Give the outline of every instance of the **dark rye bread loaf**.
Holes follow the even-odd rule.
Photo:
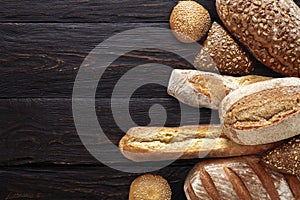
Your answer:
[[[293,0],[251,0],[247,1],[241,0],[217,0],[216,3],[217,11],[220,18],[229,31],[260,61],[267,66],[280,74],[288,76],[300,76],[300,10]]]
[[[226,96],[221,103],[219,111],[220,120],[223,127],[223,131],[229,138],[237,143],[247,145],[253,145],[270,143],[286,139],[298,135],[300,132],[300,78],[279,78],[256,83],[237,89]]]
[[[184,186],[184,190],[188,200],[228,200],[226,199],[235,200],[239,199],[242,200],[277,200],[281,199],[290,200],[298,200],[300,197],[300,180],[295,176],[281,174],[264,167],[259,164],[259,157],[252,156],[250,157],[238,157],[232,158],[207,160],[199,163],[191,170],[186,179]]]
[[[274,170],[284,173],[300,176],[300,136],[298,136],[281,145],[267,153],[262,159],[262,163],[266,166]]]

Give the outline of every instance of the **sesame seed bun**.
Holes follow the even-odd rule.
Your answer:
[[[167,180],[162,177],[158,175],[148,174],[144,174],[144,175],[137,177],[132,183],[130,187],[129,200],[152,200],[156,199],[167,200],[171,200],[171,190]]]
[[[170,26],[173,31],[176,38],[182,42],[187,43],[191,43],[200,40],[207,32],[209,30],[211,21],[209,13],[203,6],[194,1],[179,1],[179,3],[174,7],[170,17]]]

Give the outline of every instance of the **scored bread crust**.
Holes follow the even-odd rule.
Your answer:
[[[287,91],[290,87],[295,87],[294,89],[298,93],[300,93],[300,78],[278,78],[276,79],[268,80],[264,82],[260,82],[256,83],[246,86],[234,91],[225,97],[221,103],[219,111],[220,121],[223,127],[223,132],[231,139],[235,142],[240,144],[247,145],[254,145],[270,143],[286,139],[294,136],[299,134],[300,126],[300,110],[283,118],[272,124],[256,128],[252,128],[238,129],[225,123],[226,119],[226,115],[228,111],[230,111],[231,107],[235,104],[240,100],[250,95],[257,94],[260,92],[280,88],[285,89],[286,87]]]
[[[236,144],[227,138],[222,133],[221,127],[218,125],[199,125],[197,126],[167,127],[137,127],[131,128],[121,140],[120,139],[119,146],[120,150],[125,157],[136,162],[152,161],[173,160],[178,158],[183,159],[210,157],[227,157],[262,153],[277,146],[279,143],[275,143],[264,145],[248,146]]]
[[[259,160],[260,158],[256,156],[243,156],[239,157],[218,159],[211,159],[199,162],[189,173],[185,181],[184,188],[185,193],[188,200],[203,200],[234,199],[273,200],[282,199],[287,199],[291,200],[300,198],[300,182],[297,177],[288,175],[281,174],[266,168],[259,164]]]

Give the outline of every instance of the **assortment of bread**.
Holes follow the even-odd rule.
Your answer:
[[[177,127],[134,127],[129,130],[119,143],[120,150],[125,157],[136,162],[199,158],[207,157],[210,159],[203,159],[189,172],[184,185],[184,190],[188,200],[205,199],[300,199],[300,79],[295,77],[300,77],[300,8],[291,0],[216,0],[216,8],[219,16],[226,28],[214,21],[212,27],[208,11],[199,4],[193,1],[180,1],[174,8],[170,16],[170,26],[177,38],[183,42],[193,42],[205,39],[202,47],[197,54],[194,63],[196,70],[184,70],[174,69],[170,77],[167,93],[180,101],[194,107],[204,107],[219,110],[220,125],[201,125]],[[129,199],[155,199],[160,200],[171,199],[171,190],[164,178],[154,175],[146,175],[138,178],[131,185]],[[250,58],[244,50],[244,46],[257,59],[266,66],[285,76],[295,76],[287,78],[275,78],[253,75],[235,77],[227,75],[245,75],[252,71],[254,67]],[[145,189],[148,185],[152,185],[151,189]]]

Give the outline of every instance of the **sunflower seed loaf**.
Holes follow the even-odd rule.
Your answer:
[[[270,77],[251,75],[239,77],[226,76],[208,72],[204,72],[196,70],[184,70],[177,69],[173,70],[169,80],[168,88],[167,90],[168,94],[176,98],[180,101],[191,106],[196,107],[204,107],[214,109],[218,109],[220,103],[225,96],[234,90],[239,88],[253,83],[271,79]]]
[[[206,39],[203,44],[203,46],[198,53],[195,58],[194,63],[195,68],[200,70],[207,71],[218,72],[222,74],[239,75],[245,75],[250,73],[253,69],[253,65],[251,60],[238,44],[234,40],[227,32],[223,27],[216,22],[214,22],[209,30],[208,35]]]
[[[220,18],[229,31],[260,61],[266,66],[283,75],[288,76],[300,76],[300,8],[291,0],[251,0],[247,1],[241,0],[217,0],[216,3],[217,11]]]

